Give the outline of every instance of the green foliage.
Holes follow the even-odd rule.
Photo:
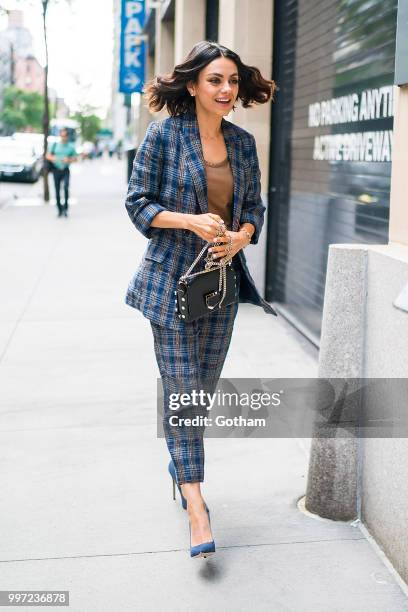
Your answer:
[[[82,140],[87,141],[95,142],[97,134],[101,128],[101,119],[94,114],[86,114],[82,112],[76,112],[71,118],[79,122],[81,132]]]
[[[13,86],[5,88],[4,95],[3,111],[0,114],[0,121],[3,123],[4,129],[7,133],[29,129],[39,132],[42,132],[42,126],[44,107],[44,100],[42,95],[36,92],[28,92]]]

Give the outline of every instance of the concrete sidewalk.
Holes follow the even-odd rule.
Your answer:
[[[217,555],[209,560],[190,560],[187,515],[172,498],[165,440],[156,438],[155,381],[158,374],[148,320],[124,304],[125,289],[145,247],[145,241],[132,226],[124,210],[125,164],[105,160],[79,165],[73,170],[73,198],[78,198],[68,219],[57,219],[52,206],[9,206],[0,212],[1,277],[2,299],[0,305],[1,468],[1,501],[0,590],[70,590],[70,610],[77,612],[120,612],[139,610],[194,611],[215,610],[293,612],[399,612],[408,609],[408,602],[396,581],[357,527],[312,518],[298,511],[297,502],[306,492],[308,440],[291,439],[206,439],[206,482],[203,487],[211,512]],[[223,377],[311,377],[317,374],[317,351],[282,319],[266,315],[259,307],[241,304]]]

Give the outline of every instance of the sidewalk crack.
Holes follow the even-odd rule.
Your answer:
[[[70,555],[54,557],[23,558],[19,559],[10,559],[0,560],[0,564],[5,563],[41,561],[77,559],[112,557],[137,556],[151,554],[164,554],[176,552],[183,552],[189,549],[185,548],[175,548],[171,549],[150,550],[122,553],[106,553],[86,555]],[[269,546],[276,546],[300,544],[329,543],[363,541],[367,539],[363,537],[339,538],[317,540],[310,540],[288,541],[273,542],[249,544],[240,544],[225,546],[217,546],[217,550],[227,550],[237,548],[253,548]]]

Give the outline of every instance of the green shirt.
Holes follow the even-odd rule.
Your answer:
[[[51,153],[56,156],[55,165],[58,169],[63,169],[69,167],[69,163],[63,163],[62,160],[66,157],[76,157],[76,152],[75,148],[73,144],[69,142],[65,143],[61,142],[57,142],[52,145],[51,149]]]

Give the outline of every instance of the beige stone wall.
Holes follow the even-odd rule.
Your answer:
[[[156,31],[155,54],[154,75],[172,72],[174,65],[174,54],[175,50],[174,31],[174,21],[162,21],[161,16],[159,11],[156,11]]]
[[[175,0],[176,4],[175,13],[175,55],[174,59],[176,64],[181,62],[196,43],[205,39],[205,16],[206,4],[205,0]]]
[[[154,75],[160,75],[170,73],[173,71],[175,61],[175,22],[167,20],[163,22],[161,11],[156,11],[156,37],[155,50],[154,71]],[[157,120],[163,119],[168,116],[166,109],[162,109],[162,111],[154,114],[154,119]]]
[[[258,67],[265,78],[271,78],[272,70],[272,51],[273,37],[272,33],[273,15],[273,3],[269,0],[257,0],[255,11],[253,0],[220,0],[219,31],[219,43],[238,53],[244,63]],[[269,103],[262,105],[255,105],[250,109],[239,108],[228,116],[228,120],[233,121],[253,133],[256,139],[262,178],[262,192],[267,193],[269,166],[270,133],[271,111],[274,103]]]

